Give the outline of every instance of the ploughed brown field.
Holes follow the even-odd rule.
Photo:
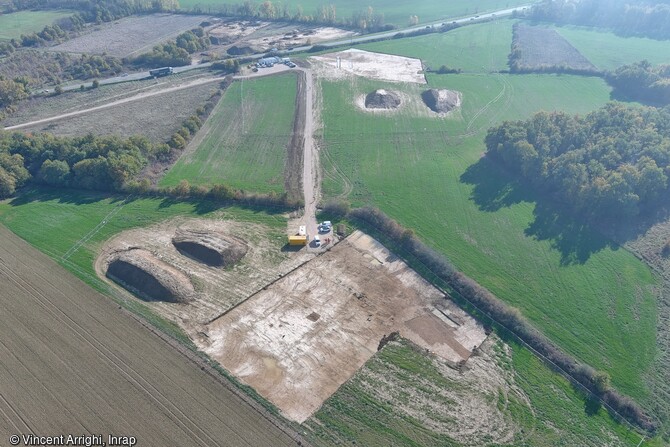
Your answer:
[[[32,433],[38,435],[101,434],[106,442],[108,434],[136,436],[139,446],[287,446],[298,444],[276,425],[277,420],[256,410],[220,382],[207,367],[203,369],[123,311],[109,299],[96,292],[0,225],[0,381],[0,445],[7,445],[11,434]]]

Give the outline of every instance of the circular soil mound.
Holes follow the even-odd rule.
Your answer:
[[[438,90],[436,89],[430,89],[422,93],[422,98],[425,104],[433,111],[439,113],[446,113],[461,105],[461,100],[459,92],[443,89]]]
[[[149,301],[160,301],[184,303],[193,300],[194,289],[188,277],[176,269],[154,257],[149,251],[137,249],[131,249],[115,256],[109,263],[106,274],[110,278],[132,292]]]
[[[246,244],[242,241],[231,237],[227,237],[205,232],[199,232],[192,230],[178,230],[172,242],[176,249],[182,254],[205,264],[216,267],[233,265],[246,255],[248,248]]]
[[[366,95],[365,102],[365,107],[372,109],[394,109],[400,106],[401,101],[400,96],[393,92],[382,89],[379,89],[375,91]]]

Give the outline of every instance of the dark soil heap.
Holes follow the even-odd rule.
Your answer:
[[[383,89],[379,89],[366,95],[365,102],[365,107],[372,109],[394,109],[400,106],[401,100],[398,94]]]
[[[149,251],[138,249],[131,249],[114,257],[109,264],[106,273],[108,277],[145,300],[152,301],[162,301],[178,303],[184,303],[193,300],[194,289],[188,277],[177,270],[154,257]]]
[[[460,96],[458,92],[444,89],[430,89],[422,93],[422,98],[425,104],[432,110],[437,113],[446,113],[461,105],[460,104]]]
[[[250,46],[240,46],[240,47],[233,45],[235,46],[230,47],[227,51],[228,54],[236,56],[254,54],[262,51],[258,48],[257,48]]]
[[[179,229],[172,242],[176,249],[182,254],[205,264],[218,267],[233,265],[246,255],[248,248],[245,242],[236,238],[210,233]]]

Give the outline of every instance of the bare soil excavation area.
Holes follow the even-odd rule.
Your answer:
[[[300,422],[304,421],[375,353],[382,337],[394,331],[443,358],[453,365],[469,357],[474,347],[479,346],[486,338],[483,328],[475,321],[375,240],[357,231],[325,253],[265,288],[240,305],[203,328],[206,336],[195,341],[202,349],[238,377],[280,408],[287,418]]]
[[[31,433],[38,435],[80,434],[85,433],[102,434],[105,441],[108,434],[136,436],[139,446],[251,446],[289,446],[298,444],[286,433],[292,433],[271,416],[260,412],[223,384],[221,377],[208,366],[195,364],[186,353],[175,349],[113,303],[109,298],[99,294],[5,228],[0,226],[0,376],[0,445],[7,445],[10,434]]]

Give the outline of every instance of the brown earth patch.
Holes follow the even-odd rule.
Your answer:
[[[227,236],[217,235],[210,232],[187,229],[178,229],[175,236],[172,240],[173,244],[178,251],[184,255],[211,266],[222,267],[228,267],[238,262],[246,255],[248,248],[245,242],[240,239]]]
[[[176,269],[154,257],[150,252],[139,249],[132,249],[115,254],[109,261],[107,268],[106,275],[121,285],[144,299],[151,301],[162,301],[180,303],[188,302],[193,299],[194,289],[188,277]]]
[[[401,102],[401,98],[397,93],[383,89],[378,89],[366,95],[365,100],[365,107],[369,109],[394,109],[400,106]]]
[[[287,418],[301,422],[305,420],[376,352],[380,339],[385,335],[395,331],[455,366],[470,356],[471,350],[486,338],[483,328],[377,241],[359,231],[331,249],[263,289],[246,301],[205,326],[206,340],[196,340],[200,348],[278,407]]]
[[[423,92],[421,96],[426,106],[436,113],[448,113],[461,105],[461,96],[460,92],[444,89],[430,89]]]

